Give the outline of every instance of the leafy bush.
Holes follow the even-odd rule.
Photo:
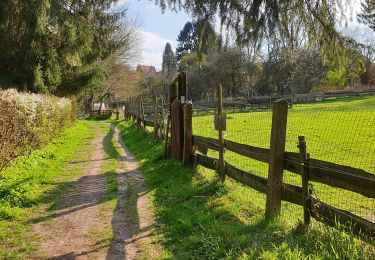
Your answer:
[[[72,124],[75,119],[76,110],[70,99],[56,97],[49,95],[41,95],[29,93],[20,93],[13,89],[9,89],[0,92],[0,171],[7,167],[12,160],[22,154],[24,154],[45,144],[52,138],[58,134],[66,127]]]

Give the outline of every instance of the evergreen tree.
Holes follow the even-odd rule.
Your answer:
[[[105,80],[105,68],[100,66],[102,61],[110,56],[124,44],[124,39],[120,37],[114,37],[121,27],[120,19],[124,16],[125,12],[108,12],[113,0],[107,0],[87,1],[83,0],[71,1],[59,1],[41,0],[25,1],[4,0],[0,1],[0,87],[14,87],[35,92],[50,93],[64,95],[77,93],[83,87],[100,87]]]
[[[198,26],[199,26],[197,21],[193,22],[187,22],[184,26],[182,30],[180,32],[178,36],[177,41],[178,44],[176,50],[176,60],[179,62],[184,54],[190,53],[196,51],[197,51],[199,42],[198,39],[198,30],[199,30]]]
[[[170,43],[166,43],[165,48],[163,53],[162,64],[162,73],[165,78],[166,78],[167,82],[171,82],[176,73],[177,69],[177,65],[174,53],[171,47]]]
[[[365,1],[361,3],[362,9],[361,13],[357,16],[358,21],[361,23],[367,24],[372,30],[375,30],[375,0],[365,0]]]

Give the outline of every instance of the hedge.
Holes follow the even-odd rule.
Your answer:
[[[0,90],[0,171],[7,167],[11,161],[20,155],[27,153],[42,146],[74,122],[76,118],[76,106],[71,99],[64,98],[60,98],[50,95],[19,92],[13,89]]]

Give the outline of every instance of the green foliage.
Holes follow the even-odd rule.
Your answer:
[[[279,49],[269,54],[269,57],[267,61],[263,63],[262,73],[259,80],[256,84],[256,87],[260,93],[269,95],[280,94],[288,95],[289,94],[296,94],[309,93],[313,87],[324,83],[326,72],[326,66],[324,65],[321,57],[319,51],[312,49]]]
[[[162,242],[167,250],[170,258],[181,259],[283,259],[333,259],[337,258],[358,259],[371,259],[373,255],[370,246],[354,239],[344,233],[313,224],[309,232],[305,233],[300,233],[286,223],[282,222],[264,222],[264,196],[229,179],[222,185],[213,171],[202,168],[183,167],[178,161],[162,159],[163,145],[144,133],[137,130],[136,126],[128,122],[118,122],[117,125],[121,130],[127,146],[141,163],[141,168],[155,205],[157,223],[160,227],[159,231],[163,238]]]
[[[113,0],[88,1],[79,0],[68,4],[63,1],[38,0],[32,1],[21,1],[5,0],[0,2],[0,62],[0,83],[2,87],[16,86],[20,89],[41,93],[58,93],[60,96],[79,92],[82,87],[88,86],[94,82],[100,85],[103,81],[102,72],[104,68],[100,67],[98,72],[98,64],[125,45],[124,37],[112,37],[120,31],[121,24],[120,19],[125,15],[125,11],[115,12],[109,12]]]
[[[326,77],[326,81],[325,85],[330,89],[342,89],[346,87],[348,83],[343,74],[345,74],[341,71],[334,71],[330,70],[329,72],[328,70]]]
[[[372,0],[363,0],[365,1],[361,1],[361,5],[362,9],[361,13],[357,15],[358,21],[362,23],[367,24],[371,29],[375,30],[375,2]]]
[[[198,39],[198,32],[199,28],[198,23],[197,21],[193,22],[187,22],[184,26],[182,30],[180,32],[178,36],[177,41],[178,44],[176,48],[176,60],[179,62],[184,55],[192,52],[197,51],[198,45],[199,44]]]

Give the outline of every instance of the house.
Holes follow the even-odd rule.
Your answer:
[[[154,66],[141,65],[137,65],[137,67],[136,71],[139,72],[146,74],[156,74],[156,70]]]

